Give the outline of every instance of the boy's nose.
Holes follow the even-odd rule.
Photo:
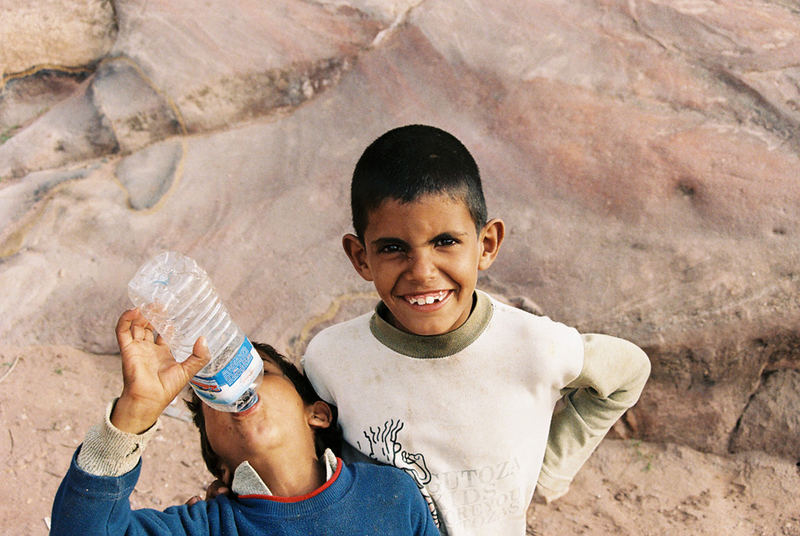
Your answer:
[[[409,258],[408,276],[415,281],[425,281],[430,279],[436,274],[436,267],[429,253],[423,252],[414,252]]]

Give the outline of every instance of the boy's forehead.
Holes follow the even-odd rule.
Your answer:
[[[417,203],[428,203],[426,202],[440,203],[455,202],[467,205],[466,198],[468,189],[459,187],[459,188],[418,193],[412,197],[395,197],[391,196],[383,199],[378,203],[376,210],[387,204],[405,205],[409,205]]]
[[[423,194],[407,201],[407,200],[390,197],[385,199],[377,206],[367,212],[367,224],[376,223],[376,218],[386,219],[387,217],[398,216],[402,216],[413,211],[418,212],[427,209],[431,209],[431,216],[440,212],[440,208],[458,206],[463,209],[469,215],[469,208],[465,196],[454,193],[446,192],[441,193]]]

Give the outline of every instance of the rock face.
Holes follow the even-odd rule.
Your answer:
[[[108,53],[116,38],[117,30],[113,3],[105,0],[41,0],[34,4],[17,2],[13,0],[1,0],[0,11],[3,15],[0,25],[0,42],[4,43],[0,51],[0,70],[4,83],[8,76],[18,76],[30,73],[38,69],[50,67],[68,70],[92,64]]]
[[[196,258],[212,275],[232,313],[249,334],[298,354],[315,330],[343,313],[365,311],[375,300],[341,253],[339,239],[349,229],[348,188],[353,165],[367,144],[390,127],[415,122],[434,124],[454,133],[471,150],[481,168],[491,215],[504,218],[510,231],[498,261],[479,281],[486,290],[538,306],[545,314],[581,329],[623,336],[645,348],[653,362],[653,374],[639,404],[625,417],[624,433],[655,442],[671,442],[718,454],[753,449],[797,459],[800,340],[800,16],[791,2],[775,1],[744,5],[734,1],[479,2],[437,1],[209,2],[133,0],[81,3],[52,0],[35,8],[0,1],[3,87],[0,97],[0,284],[6,293],[0,305],[0,340],[9,345],[56,344],[96,353],[114,353],[112,326],[127,301],[124,285],[142,261],[163,248],[177,249]]]
[[[800,459],[800,443],[796,440],[800,431],[800,406],[797,395],[800,390],[800,372],[793,370],[780,370],[766,377],[763,388],[759,389],[753,397],[742,416],[741,421],[733,438],[732,444],[735,450],[758,450],[771,451],[790,458]]]

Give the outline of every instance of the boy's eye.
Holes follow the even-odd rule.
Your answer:
[[[435,242],[435,246],[439,247],[440,246],[451,246],[457,244],[458,242],[459,241],[454,238],[450,237],[440,237],[442,238],[438,238]]]
[[[266,374],[278,374],[282,375],[283,373],[281,369],[276,364],[269,362],[265,361],[264,363],[263,372]]]
[[[395,244],[386,244],[379,248],[378,252],[381,253],[399,253],[403,251],[403,250],[399,245]]]

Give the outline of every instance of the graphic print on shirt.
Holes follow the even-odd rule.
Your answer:
[[[486,527],[515,520],[524,524],[525,515],[529,500],[522,489],[523,478],[521,465],[517,457],[506,460],[499,460],[470,468],[461,468],[445,472],[433,473],[431,481],[426,488],[439,506],[439,512],[451,528],[475,531],[480,527]],[[483,532],[487,534],[493,532],[488,530]]]
[[[527,505],[520,487],[521,464],[516,457],[501,461],[496,461],[472,468],[466,468],[447,472],[435,473],[430,470],[422,453],[409,452],[403,445],[401,438],[405,423],[398,419],[392,419],[362,432],[364,440],[356,441],[356,447],[369,457],[382,463],[387,463],[403,470],[415,480],[432,513],[434,519],[442,534],[446,534],[444,525],[440,523],[442,515],[453,527],[476,528],[499,522],[504,519],[524,519]],[[450,497],[444,505],[439,500],[444,496]]]
[[[357,448],[371,458],[382,463],[387,463],[402,470],[412,477],[420,490],[428,505],[436,525],[440,526],[437,509],[433,500],[425,486],[431,482],[432,474],[428,468],[423,454],[407,452],[398,439],[398,435],[405,425],[401,420],[392,419],[377,427],[362,432],[366,440],[366,445],[362,445],[361,441],[356,441]]]

